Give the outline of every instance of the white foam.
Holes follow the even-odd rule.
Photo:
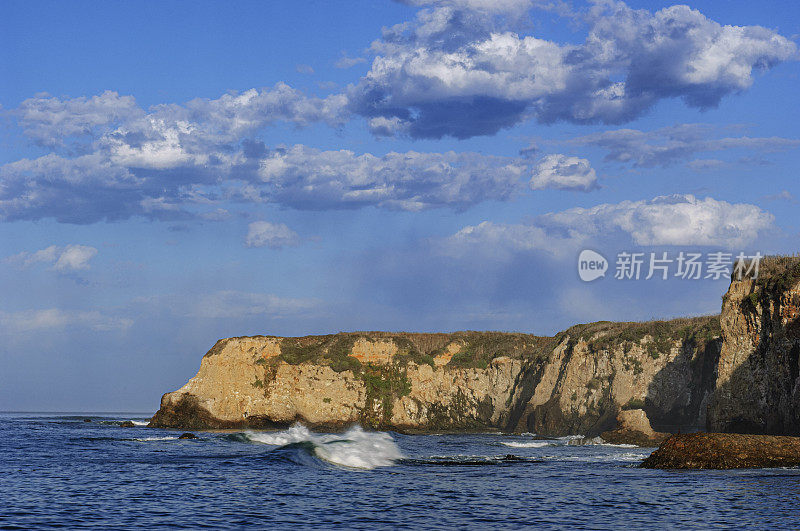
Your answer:
[[[381,432],[367,432],[357,425],[343,434],[316,434],[298,423],[286,430],[276,433],[245,432],[245,436],[252,441],[275,446],[283,446],[294,443],[309,442],[314,445],[314,454],[321,459],[336,465],[352,468],[367,469],[394,465],[396,461],[404,457],[392,438],[389,434]]]
[[[132,420],[134,421],[130,421],[136,426],[147,426],[149,423],[149,421],[140,421]]]
[[[153,437],[135,438],[134,440],[143,442],[150,441],[156,441],[177,440],[178,438],[179,437],[169,436],[165,436],[163,437]]]
[[[509,447],[518,448],[537,448],[549,446],[552,444],[547,441],[540,441],[524,442],[510,441],[508,442],[502,442],[502,444]]]

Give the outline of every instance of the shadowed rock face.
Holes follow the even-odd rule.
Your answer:
[[[743,434],[701,433],[672,435],[639,466],[646,468],[669,469],[715,469],[756,468],[800,466],[800,438],[795,437]]]
[[[707,390],[705,370],[716,362],[718,321],[713,317],[649,323],[600,323],[575,327],[553,338],[490,332],[462,332],[450,334],[395,334],[376,332],[285,338],[263,336],[222,339],[204,356],[198,374],[179,390],[164,395],[150,426],[191,429],[214,428],[279,428],[299,421],[320,429],[341,429],[354,423],[377,428],[410,431],[465,431],[474,430],[535,431],[543,435],[582,434],[596,435],[615,426],[615,418],[622,408],[641,407],[657,422],[689,427],[704,422],[702,412]]]
[[[768,259],[758,280],[734,281],[724,299],[721,317],[722,334],[724,340],[717,368],[717,381],[708,412],[708,430],[717,432],[758,433],[796,435],[800,434],[800,258],[783,257]]]

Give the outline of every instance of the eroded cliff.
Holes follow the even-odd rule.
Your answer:
[[[800,257],[775,257],[763,261],[758,279],[734,280],[723,300],[721,319],[723,344],[716,375],[716,384],[708,413],[708,427],[710,431],[727,432],[800,435]]]
[[[533,431],[544,435],[595,434],[614,427],[614,420],[621,409],[644,409],[657,430],[703,425],[706,401],[713,386],[712,374],[719,354],[719,320],[713,317],[647,323],[598,323],[574,327],[552,338],[492,332],[462,332],[447,334],[346,333],[296,338],[262,336],[222,339],[204,356],[198,374],[178,391],[165,394],[151,426],[184,428],[279,427],[299,421],[318,428],[335,429],[356,423],[377,428],[411,431],[476,430]]]

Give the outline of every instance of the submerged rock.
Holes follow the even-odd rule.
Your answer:
[[[192,433],[188,432],[182,434],[177,438],[180,439],[197,439],[198,437]]]
[[[135,427],[135,424],[131,421],[122,421],[119,426],[125,428],[130,428]]]
[[[678,434],[670,437],[639,466],[643,468],[668,469],[722,469],[788,467],[800,466],[800,437],[739,434],[707,433],[696,433],[692,434]]]
[[[653,430],[647,415],[645,411],[641,409],[633,409],[631,410],[623,410],[616,417],[617,425],[615,429],[602,433],[600,437],[608,443],[617,444],[631,444],[646,447],[655,447],[662,443],[671,434],[658,432]]]

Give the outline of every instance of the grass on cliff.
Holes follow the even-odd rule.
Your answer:
[[[493,359],[504,356],[515,358],[530,358],[546,354],[552,346],[552,338],[541,337],[517,333],[483,332],[457,332],[452,335],[452,340],[461,344],[461,348],[451,359],[448,364],[449,367],[465,368],[477,368],[486,369]],[[440,353],[435,351],[434,356]]]
[[[649,336],[651,340],[643,346],[648,354],[656,360],[663,353],[667,353],[679,339],[684,345],[694,348],[704,349],[706,344],[721,335],[720,316],[707,316],[695,318],[682,318],[666,321],[630,322],[601,322],[576,326],[558,335],[562,338],[566,335],[585,341],[591,350],[611,350],[621,346],[626,354],[633,345],[640,345],[643,339]]]
[[[361,362],[350,355],[354,344],[360,336],[335,334],[336,335],[309,336],[294,338],[283,338],[280,343],[280,358],[287,363],[294,365],[305,363],[312,363],[329,365],[334,371],[339,372],[350,370],[357,373],[361,368]]]
[[[280,358],[290,364],[309,363],[326,364],[336,371],[352,370],[357,372],[363,369],[361,363],[350,355],[354,344],[360,339],[373,340],[390,340],[399,348],[393,357],[393,364],[404,367],[413,362],[418,365],[429,365],[435,368],[434,357],[442,354],[450,343],[456,342],[461,345],[460,351],[452,357],[447,366],[461,368],[486,368],[493,359],[502,356],[521,358],[546,354],[553,339],[518,333],[465,331],[448,334],[369,332],[343,333],[321,336],[310,336],[281,339],[281,351]]]
[[[753,291],[741,300],[741,305],[743,310],[747,312],[755,311],[765,295],[770,293],[778,295],[792,288],[800,279],[800,255],[766,256],[759,265],[759,274]]]

